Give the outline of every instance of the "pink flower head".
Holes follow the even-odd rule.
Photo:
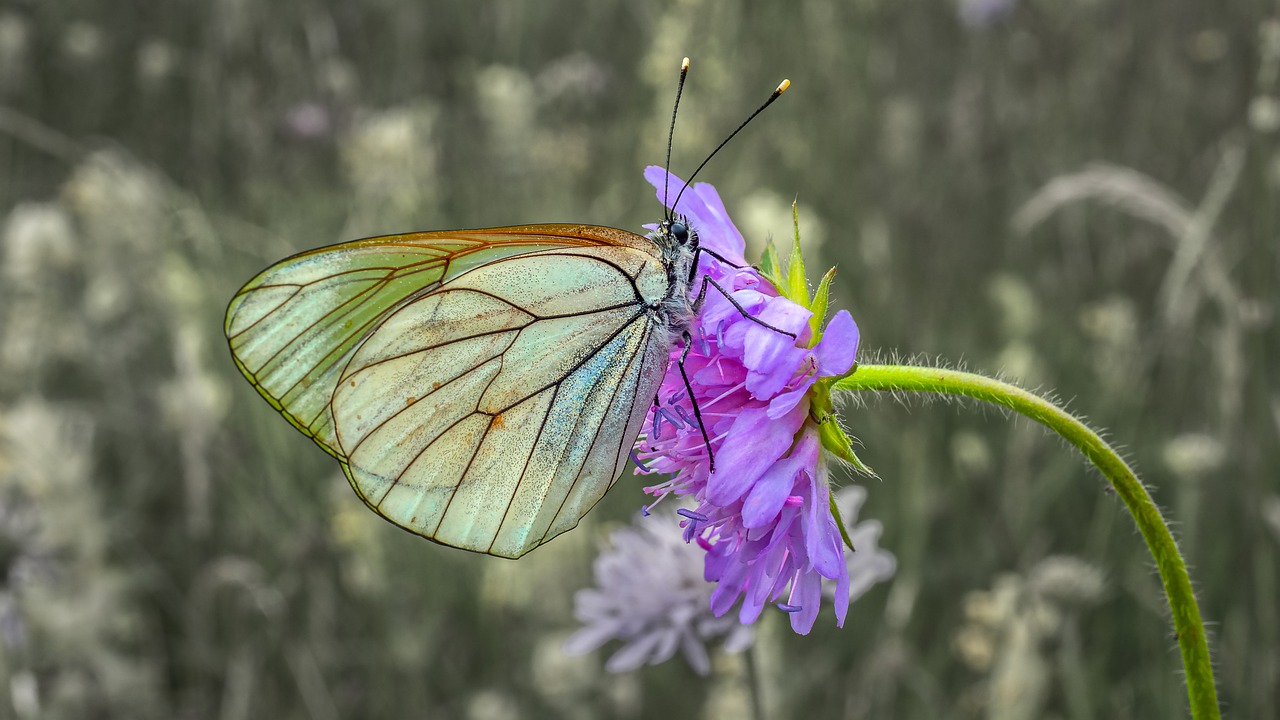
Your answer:
[[[682,348],[673,349],[668,370],[636,448],[642,471],[672,475],[667,481],[645,489],[652,495],[686,497],[696,504],[695,510],[681,510],[686,540],[696,540],[705,551],[704,576],[718,585],[711,596],[712,610],[718,617],[743,599],[738,618],[744,623],[754,622],[769,601],[791,614],[792,629],[804,635],[811,630],[821,605],[823,578],[834,582],[837,625],[843,625],[849,601],[849,578],[839,529],[830,510],[828,476],[818,424],[810,414],[816,381],[845,374],[853,367],[859,329],[848,312],[840,311],[830,320],[816,345],[812,343],[811,310],[781,295],[767,279],[743,261],[744,243],[712,185],[699,183],[687,189],[676,209],[697,232],[700,245],[727,259],[727,264],[702,253],[698,272],[716,280],[748,314],[776,330],[749,319],[714,289],[707,291],[705,303],[688,330],[693,339],[684,366],[714,454],[716,472],[710,473],[708,452],[678,365]],[[662,199],[665,170],[650,166],[645,174]],[[673,200],[685,183],[671,175],[670,196]]]

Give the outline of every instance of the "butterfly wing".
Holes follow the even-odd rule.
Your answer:
[[[225,330],[236,365],[258,392],[296,427],[332,455],[340,459],[328,407],[340,373],[354,351],[395,308],[476,267],[501,258],[562,247],[622,245],[642,249],[647,239],[613,228],[567,225],[540,225],[458,231],[413,233],[370,238],[305,252],[277,263],[248,282],[233,298],[226,313]]]
[[[539,225],[484,230],[420,233],[368,239],[303,253],[267,269],[238,292],[227,311],[226,330],[237,366],[261,394],[292,423],[340,461],[358,494],[379,514],[409,530],[442,543],[514,558],[575,525],[617,478],[664,369],[670,340],[643,309],[666,292],[665,268],[650,240],[624,231],[593,226]]]
[[[572,527],[603,496],[621,472],[665,367],[669,343],[667,329],[654,321],[649,307],[665,290],[665,269],[650,253],[622,246],[555,250],[494,261],[447,283],[393,312],[355,352],[342,375],[332,401],[332,416],[353,487],[375,511],[406,529],[445,544],[515,558]]]

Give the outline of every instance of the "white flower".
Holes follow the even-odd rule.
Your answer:
[[[856,552],[845,551],[850,586],[849,593],[851,603],[877,583],[887,580],[893,576],[896,570],[896,558],[892,553],[877,546],[883,527],[879,521],[871,519],[857,524],[858,513],[868,494],[864,487],[851,485],[835,491],[835,500],[841,519],[845,523]],[[828,596],[835,593],[835,582],[825,582],[823,589]]]
[[[697,545],[684,542],[674,513],[662,511],[647,517],[637,517],[633,524],[612,532],[610,546],[594,560],[595,587],[582,590],[575,595],[575,616],[585,625],[565,642],[564,650],[572,655],[589,652],[616,638],[625,643],[605,664],[609,672],[625,672],[647,664],[661,664],[680,650],[691,667],[703,676],[711,670],[706,644],[719,638],[727,652],[737,652],[748,648],[755,638],[751,626],[741,624],[735,615],[713,616],[709,602],[713,586],[705,581],[703,574],[704,551]]]

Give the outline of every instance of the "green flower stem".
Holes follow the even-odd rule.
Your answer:
[[[1160,512],[1136,475],[1118,454],[1091,429],[1063,409],[1043,398],[1015,386],[976,374],[929,367],[894,365],[860,365],[853,374],[838,381],[833,389],[849,391],[890,391],[936,393],[966,396],[1000,405],[1042,423],[1075,445],[1101,472],[1128,507],[1156,562],[1171,611],[1183,661],[1192,717],[1198,720],[1218,720],[1220,715],[1208,647],[1203,624],[1185,563]]]

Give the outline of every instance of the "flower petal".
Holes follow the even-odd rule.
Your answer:
[[[837,621],[837,627],[843,627],[847,615],[848,607],[850,603],[850,579],[847,573],[842,573],[836,581],[836,587],[832,601]]]
[[[696,183],[680,194],[685,187],[685,181],[657,166],[647,166],[644,173],[646,180],[655,187],[658,200],[671,208],[679,198],[680,208],[672,208],[674,212],[687,217],[698,234],[701,245],[717,253],[735,265],[743,266],[747,265],[743,255],[745,243],[741,234],[731,220],[718,193],[712,185],[705,183]]]
[[[801,467],[801,460],[794,452],[792,457],[780,461],[772,465],[756,482],[744,499],[741,514],[743,525],[747,528],[757,528],[766,526],[776,520],[787,498],[791,493],[795,477]]]
[[[736,558],[728,564],[727,573],[716,579],[718,583],[711,596],[710,605],[713,615],[720,616],[726,613],[735,603],[744,590],[748,569],[746,565],[736,562]]]
[[[848,372],[855,360],[859,337],[859,330],[851,315],[846,310],[841,310],[829,321],[818,344],[812,349],[818,360],[819,375],[826,377],[842,375]]]
[[[738,616],[739,621],[744,624],[750,624],[755,622],[762,613],[765,606],[765,599],[762,594],[755,593],[753,587],[746,587],[743,593],[743,603]]]
[[[734,421],[716,456],[717,469],[708,477],[706,500],[724,507],[744,496],[766,470],[783,455],[792,444],[794,431],[790,424],[768,419],[766,408],[750,408],[742,411]]]
[[[682,639],[681,648],[685,658],[691,667],[701,676],[707,676],[711,668],[709,656],[704,645],[693,634],[685,634]]]
[[[656,647],[664,640],[659,632],[640,636],[630,641],[610,657],[605,666],[606,670],[613,673],[618,673],[637,669],[649,661]]]
[[[812,572],[801,572],[794,582],[791,604],[800,606],[800,610],[790,613],[791,626],[794,632],[801,635],[806,635],[811,631],[819,611],[821,603],[821,581],[819,576]]]
[[[734,265],[743,266],[748,264],[744,258],[745,242],[743,237],[731,220],[717,191],[710,183],[695,183],[685,197],[693,196],[693,202],[683,206],[682,211],[694,223],[695,228],[715,228],[716,232],[700,233],[700,243],[723,257]],[[702,234],[707,236],[703,241]]]
[[[814,569],[822,576],[831,579],[837,579],[848,572],[844,562],[842,540],[829,509],[829,498],[825,465],[817,464],[815,470],[811,470],[809,503],[805,509],[805,541],[808,558]],[[801,443],[817,442],[811,434],[807,433]]]
[[[710,337],[717,339],[718,344],[725,345],[739,351],[745,348],[745,330],[747,325],[759,326],[743,317],[742,310],[754,317],[760,317],[774,298],[752,289],[741,289],[732,293],[734,302],[741,307],[741,311],[718,291],[709,290],[698,321],[700,325]],[[727,336],[728,342],[720,342]],[[726,329],[732,330],[726,334]],[[784,340],[790,340],[783,335]],[[744,327],[737,327],[740,323]]]
[[[671,183],[675,185],[675,192],[671,192],[670,185],[666,185],[668,174],[664,167],[653,165],[645,167],[643,174],[645,178],[657,191],[657,199],[666,207],[668,202],[674,199],[675,194],[683,184],[682,182],[672,176]],[[668,197],[664,197],[664,188],[667,193]]]
[[[586,625],[574,633],[563,643],[562,650],[569,655],[581,655],[596,649],[619,634],[617,627],[605,624]]]
[[[777,395],[770,402],[768,408],[768,415],[772,418],[780,417],[789,412],[802,402],[808,405],[806,395],[814,383],[814,378],[810,377],[794,389]]]
[[[806,348],[795,347],[796,340],[776,330],[749,321],[738,324],[734,329],[742,328],[744,352],[742,361],[751,371],[748,376],[747,387],[757,399],[767,400],[783,390],[792,379],[810,351]],[[791,302],[774,299],[755,316],[761,321],[775,328],[797,334],[806,326],[812,313]]]

